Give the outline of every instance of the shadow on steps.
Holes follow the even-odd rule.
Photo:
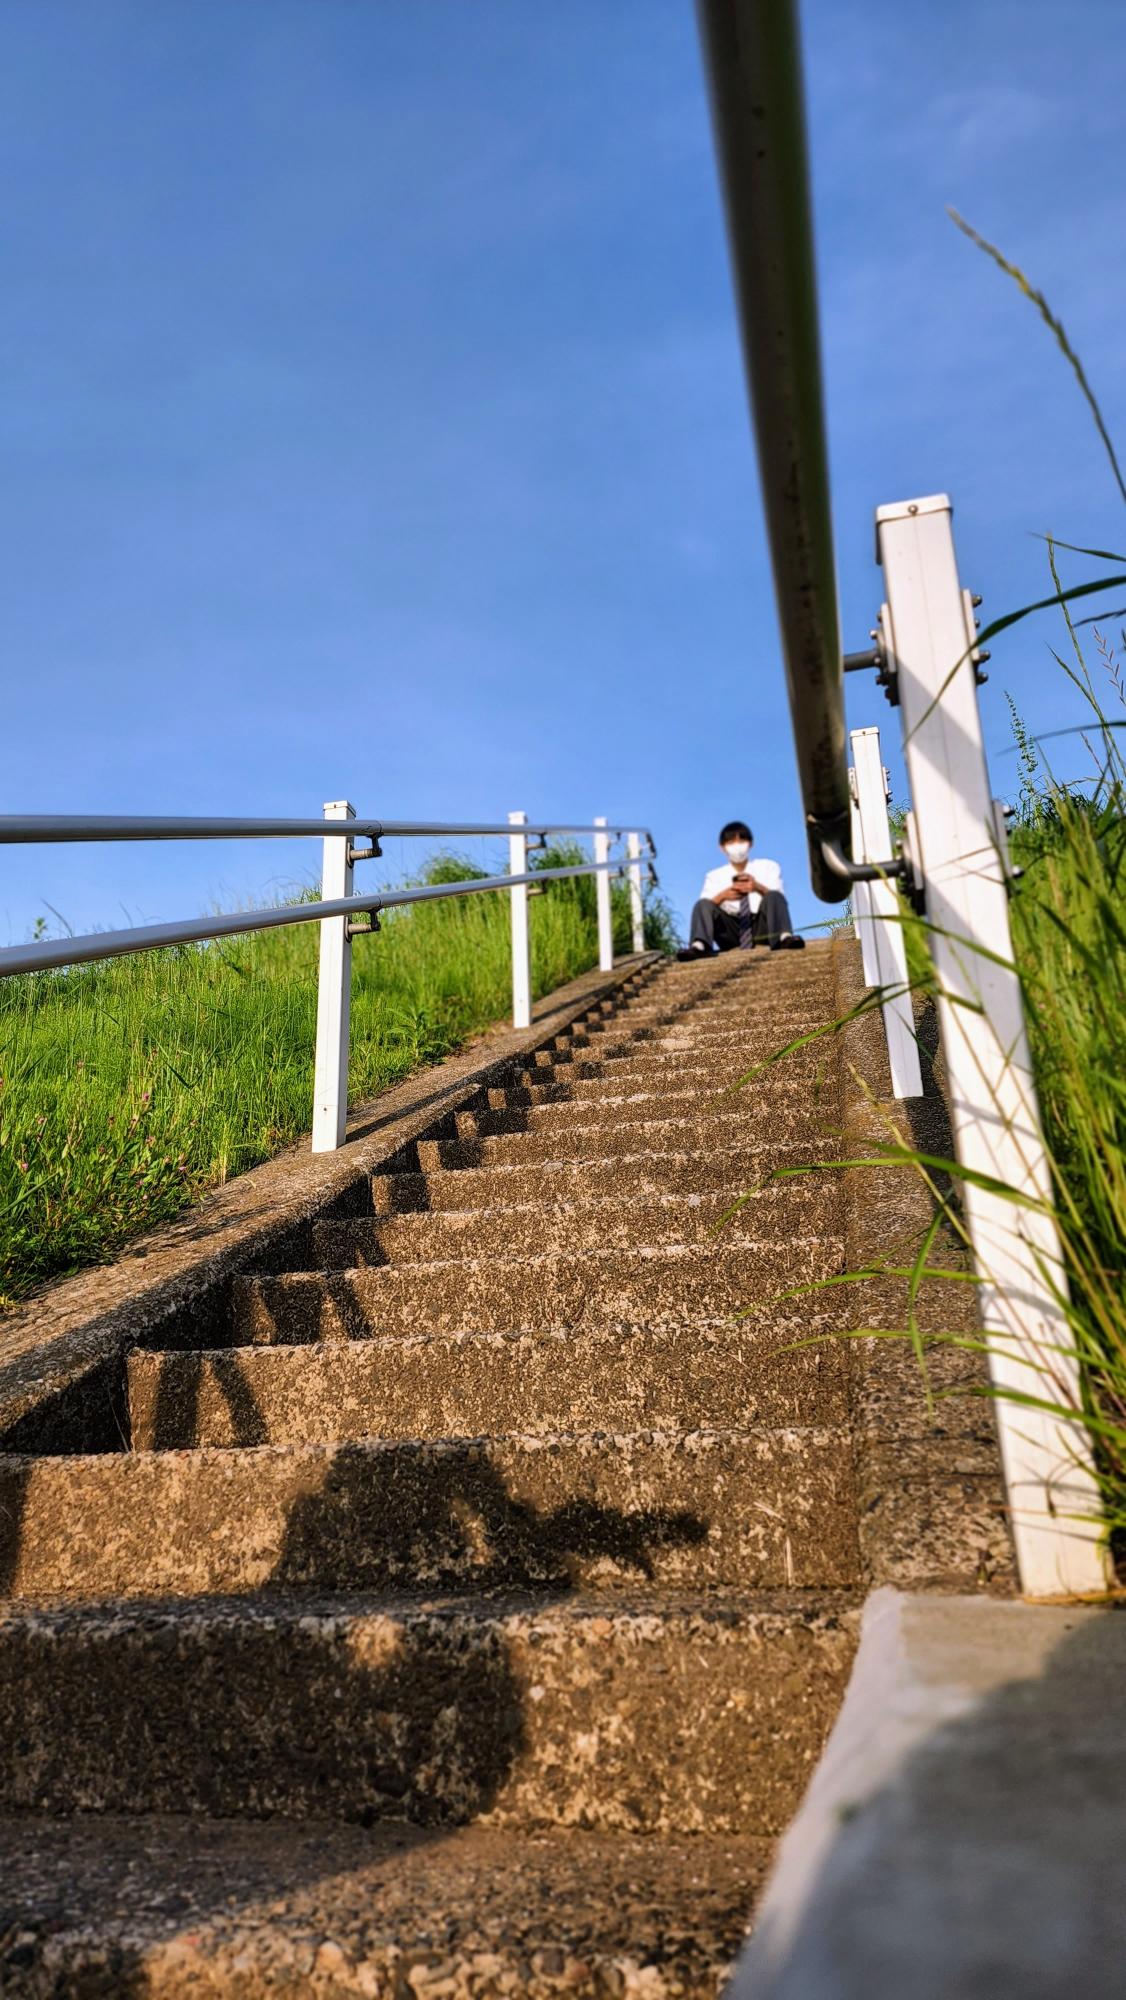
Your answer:
[[[73,1995],[92,2000],[181,1992],[177,1980],[189,1967],[209,1991],[207,1929],[237,1930],[241,1912],[259,1935],[271,1931],[269,1900],[299,1897],[329,1874],[348,1819],[351,1860],[363,1865],[362,1828],[371,1828],[371,1866],[444,1837],[451,1827],[487,1816],[528,1751],[527,1688],[514,1668],[504,1625],[420,1604],[412,1618],[400,1602],[350,1628],[348,1598],[298,1597],[308,1615],[279,1627],[266,1593],[249,1600],[262,1615],[229,1624],[217,1647],[185,1644],[178,1627],[194,1617],[191,1603],[120,1607],[120,1626],[149,1623],[149,1644],[70,1647],[57,1627],[37,1661],[34,1642],[15,1669],[25,1694],[8,1742],[31,1739],[36,1773],[6,1830],[20,1861],[0,1886],[0,1990],[6,1995]],[[344,1537],[360,1547],[374,1533],[384,1562],[390,1536],[404,1564],[422,1543],[438,1561],[471,1545],[482,1553],[473,1597],[540,1580],[529,1610],[548,1607],[571,1594],[567,1563],[575,1556],[605,1553],[647,1577],[656,1544],[703,1540],[706,1523],[656,1510],[628,1515],[579,1500],[543,1514],[511,1498],[494,1470],[467,1447],[406,1506],[372,1520],[370,1486],[360,1454],[339,1453],[328,1484],[293,1507],[271,1583],[291,1601]],[[136,1882],[132,1844],[115,1824],[116,1858],[92,1863],[91,1906],[76,1908],[73,1882],[53,1876],[69,1822],[36,1820],[44,1812],[68,1815],[79,1847],[93,1815],[185,1810],[202,1815],[194,1839],[204,1848],[226,1815],[337,1822],[324,1842],[295,1835],[285,1846],[286,1875],[263,1880],[221,1870],[169,1884],[150,1908]],[[542,1816],[556,1782],[575,1796],[582,1775],[562,1767],[553,1779],[550,1762],[533,1777]],[[561,1716],[560,1747],[583,1721],[581,1694],[576,1714]],[[552,1687],[550,1659],[541,1707],[568,1700],[566,1688]],[[381,1980],[379,1988],[330,1984],[327,1993],[409,1990]],[[8,1520],[8,1555],[18,1546],[18,1519]],[[144,1818],[133,1821],[139,1844],[151,1847]],[[83,1743],[103,1746],[84,1770]],[[573,1800],[561,1823],[582,1824]],[[321,1991],[295,1976],[290,1992]],[[72,1636],[85,1608],[77,1605],[68,1623]],[[396,1843],[386,1822],[406,1822]],[[550,1927],[541,1943],[557,1947]]]

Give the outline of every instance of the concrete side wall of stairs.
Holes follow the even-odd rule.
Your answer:
[[[844,942],[677,967],[643,958],[554,999],[527,1035],[506,1034],[358,1114],[339,1161],[279,1160],[109,1272],[58,1287],[12,1325],[0,1353],[0,1731],[0,1992],[59,1994],[713,1994],[745,1935],[760,1877],[813,1769],[847,1684],[863,1596],[872,1583],[1005,1594],[1014,1586],[988,1402],[926,1401],[909,1351],[859,1330],[903,1324],[905,1284],[890,1272],[930,1215],[927,1193],[897,1170],[826,1164],[870,1149],[888,1112],[886,1058],[871,1022],[818,1042],[735,1087],[780,1046],[847,1011],[859,994],[856,947]],[[930,1286],[918,1302],[923,1326],[948,1329],[972,1288]],[[938,1385],[958,1387],[977,1363],[937,1349]],[[941,1127],[938,1095],[909,1108],[918,1126]]]

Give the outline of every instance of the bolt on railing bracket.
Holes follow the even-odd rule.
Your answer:
[[[368,913],[369,922],[364,925],[354,921],[348,921],[346,928],[346,935],[349,940],[378,933],[381,929],[378,911],[378,906],[371,909]]]
[[[353,865],[358,862],[382,857],[382,848],[379,840],[373,837],[366,848],[350,847],[348,851],[348,862]]]
[[[870,648],[843,655],[842,664],[844,673],[875,671],[876,684],[883,689],[890,705],[899,706],[899,697],[896,668],[888,653],[880,627],[875,627],[870,634],[873,643]]]

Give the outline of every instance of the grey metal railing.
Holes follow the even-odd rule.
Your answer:
[[[322,897],[318,900],[91,933],[0,948],[0,976],[48,972],[129,954],[313,922],[321,925],[312,1149],[332,1150],[343,1141],[347,1112],[351,946],[353,938],[378,930],[379,912],[457,897],[507,891],[511,897],[513,1020],[518,1028],[531,1024],[531,987],[527,901],[528,893],[556,880],[595,877],[600,968],[613,967],[611,877],[624,875],[629,885],[633,948],[640,951],[644,941],[644,870],[653,883],[656,846],[648,829],[594,822],[529,823],[523,813],[511,813],[505,821],[449,823],[360,819],[344,801],[327,804],[324,819],[40,815],[0,817],[0,846],[86,842],[296,838],[317,836],[323,845]],[[393,836],[455,838],[504,835],[509,841],[509,872],[406,889],[353,893],[353,872],[357,864],[380,857],[380,838]],[[593,860],[555,868],[528,868],[528,844],[557,836],[584,836],[593,841]],[[611,842],[625,836],[626,853],[612,859]],[[353,920],[367,915],[367,927]]]
[[[981,658],[972,594],[960,582],[947,495],[923,495],[876,509],[876,549],[885,591],[868,650],[841,658],[822,392],[797,0],[697,0],[727,214],[815,892],[839,902],[860,882],[856,906],[888,1028],[893,1087],[915,1097],[922,1090],[899,901],[887,877],[905,879],[927,925],[963,1216],[972,1245],[1008,1503],[1023,1592],[1032,1597],[1098,1593],[1110,1580],[1079,1356],[1066,1312],[1067,1272],[1053,1209],[1053,1174],[1044,1143],[1009,920],[1004,810],[991,794],[978,697]],[[857,827],[852,844],[842,674],[872,670],[899,715],[911,808],[897,857],[888,856],[887,782],[875,729],[853,731]]]
[[[849,896],[848,869],[838,872],[824,850],[849,855],[850,821],[842,666],[823,405],[818,317],[798,24],[794,0],[697,0],[754,422],[814,891],[823,901],[838,902]]]

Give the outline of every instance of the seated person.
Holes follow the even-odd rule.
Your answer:
[[[734,820],[723,827],[718,842],[727,860],[706,875],[700,897],[692,912],[689,944],[677,953],[678,958],[686,963],[718,951],[764,943],[771,949],[804,949],[805,939],[793,932],[779,864],[762,859],[749,863],[753,836],[747,824]]]

